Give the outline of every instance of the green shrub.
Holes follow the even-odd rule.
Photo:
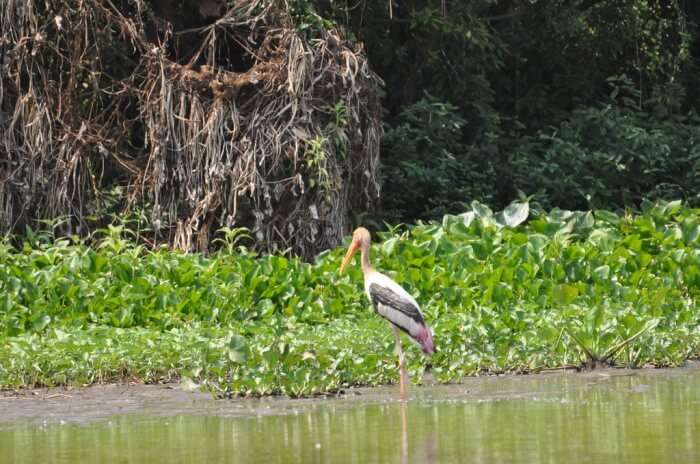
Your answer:
[[[639,207],[643,199],[664,199],[681,198],[692,204],[700,204],[700,131],[700,120],[696,117],[663,119],[641,111],[628,109],[615,104],[601,107],[588,107],[574,111],[568,119],[556,127],[533,136],[522,138],[507,158],[515,189],[530,193],[537,193],[538,200],[547,208],[555,206],[568,209]]]
[[[486,202],[493,200],[495,174],[490,160],[485,158],[479,151],[463,142],[466,122],[454,105],[427,96],[402,111],[395,125],[386,128],[382,160],[383,166],[383,206],[385,219],[390,222],[419,218],[436,219],[449,212],[458,212],[464,210],[464,205],[475,199]]]

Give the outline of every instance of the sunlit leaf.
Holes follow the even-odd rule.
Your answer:
[[[527,219],[529,212],[529,204],[526,202],[512,202],[507,208],[503,210],[502,215],[503,223],[507,226],[511,227],[515,227],[523,223]]]
[[[493,212],[488,206],[481,203],[475,200],[476,201],[472,201],[471,206],[472,210],[477,217],[482,218],[489,218],[493,217]]]

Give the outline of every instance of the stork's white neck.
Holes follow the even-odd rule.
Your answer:
[[[369,259],[369,245],[362,247],[361,252],[361,266],[363,273],[367,276],[373,273],[374,271],[370,264]]]

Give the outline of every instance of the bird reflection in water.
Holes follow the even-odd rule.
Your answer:
[[[401,422],[401,448],[400,455],[402,464],[406,464],[410,462],[417,463],[431,464],[439,462],[437,455],[437,433],[433,431],[423,439],[421,446],[414,447],[415,454],[412,459],[409,459],[408,419],[408,401],[401,401],[399,404],[400,408]]]
[[[408,464],[408,431],[407,408],[407,401],[400,401],[401,424],[402,430],[401,437],[402,435],[401,446],[401,460],[402,464]]]

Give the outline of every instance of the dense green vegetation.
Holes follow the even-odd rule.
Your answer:
[[[324,0],[298,0],[294,3],[330,19],[364,43],[372,65],[386,83],[384,104],[386,134],[381,155],[384,173],[382,218],[391,223],[441,217],[445,212],[458,212],[474,199],[501,209],[522,191],[546,205],[568,209],[639,207],[643,198],[683,198],[691,204],[699,205],[697,173],[700,169],[696,113],[700,107],[697,79],[700,48],[698,29],[700,6],[698,2],[646,0],[556,0],[552,1],[480,0],[461,2],[430,0],[335,2]],[[312,24],[309,14],[301,16],[301,24]]]
[[[154,382],[186,377],[224,394],[304,394],[395,381],[398,375],[392,335],[385,322],[371,312],[362,292],[360,266],[353,266],[345,276],[337,272],[344,249],[322,253],[313,264],[276,255],[258,256],[241,246],[245,237],[241,230],[224,230],[222,250],[209,257],[160,249],[148,250],[131,242],[126,229],[111,226],[90,248],[80,241],[30,235],[22,247],[14,248],[7,241],[0,245],[0,386],[5,388],[39,385],[77,384],[126,379]],[[543,368],[611,362],[629,366],[676,365],[697,354],[700,347],[700,315],[696,309],[700,291],[700,210],[662,201],[642,204],[643,213],[619,215],[610,212],[532,211],[527,203],[514,203],[497,215],[477,202],[468,213],[381,234],[372,251],[374,264],[416,295],[434,332],[438,351],[430,361],[434,377],[441,382],[457,381],[464,375],[480,372],[535,371]],[[409,368],[416,380],[426,364],[416,347],[409,347]]]

